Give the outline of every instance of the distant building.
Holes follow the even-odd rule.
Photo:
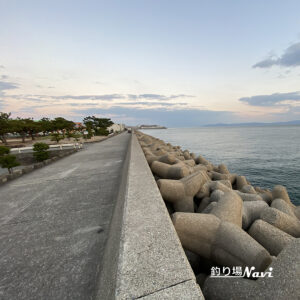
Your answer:
[[[81,122],[74,122],[75,124],[74,128],[75,126],[75,129],[77,129],[85,127]]]
[[[114,124],[107,128],[107,131],[108,129],[109,133],[113,133],[118,132],[125,130],[125,125],[123,124],[115,124],[114,122]]]

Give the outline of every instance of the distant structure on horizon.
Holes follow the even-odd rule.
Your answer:
[[[125,126],[124,124],[120,124],[114,123],[114,124],[107,128],[107,130],[111,133],[120,132],[125,130]]]
[[[137,128],[142,129],[167,129],[166,127],[158,125],[141,125]]]

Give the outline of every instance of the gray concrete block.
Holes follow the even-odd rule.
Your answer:
[[[245,201],[243,204],[243,209],[242,224],[242,228],[245,230],[247,230],[255,220],[259,219],[261,213],[264,208],[268,207],[268,204],[263,201]]]
[[[296,217],[294,211],[294,207],[289,204],[289,203],[282,199],[278,198],[276,199],[274,199],[271,204],[271,207],[275,208],[291,216],[292,217]]]
[[[183,299],[190,300],[204,300],[204,298],[198,284],[196,284],[196,282],[192,280],[189,280],[184,282],[159,291],[155,292],[150,295],[142,297],[140,299],[151,300],[185,300]]]
[[[153,161],[151,165],[151,168],[152,172],[162,178],[169,179],[180,179],[190,174],[188,167],[182,164],[169,165],[162,162],[157,161]]]
[[[194,212],[194,203],[193,199],[196,193],[199,191],[203,184],[210,180],[207,175],[205,171],[198,171],[179,180],[161,179],[157,182],[161,194],[164,200],[172,203],[174,207],[175,211],[190,212]]]
[[[295,206],[293,205],[291,201],[287,191],[285,187],[281,185],[277,185],[273,188],[272,193],[273,199],[277,199],[278,198],[282,199],[287,202],[287,203],[293,207]]]
[[[259,243],[266,249],[268,250],[270,254],[276,256],[286,247],[288,243],[294,240],[295,238],[281,230],[277,228],[262,220],[256,220],[249,229],[248,233]]]
[[[300,237],[300,222],[297,218],[289,216],[289,215],[275,208],[268,207],[263,210],[261,214],[260,218],[266,222],[274,226],[291,235],[295,237]]]
[[[225,221],[230,222],[237,225],[237,226],[242,227],[242,214],[243,202],[241,198],[233,191],[229,191],[231,192],[226,192],[222,195],[217,203],[218,204],[214,207],[210,213],[214,215],[220,219],[221,221]]]

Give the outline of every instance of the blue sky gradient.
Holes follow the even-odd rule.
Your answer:
[[[300,1],[102,1],[66,1],[0,0],[0,110],[12,112],[14,116],[39,118],[43,116],[53,117],[64,116],[78,121],[87,114],[111,116],[114,121],[131,124],[156,123],[168,126],[200,126],[204,124],[263,121],[267,122],[299,119],[300,40]]]

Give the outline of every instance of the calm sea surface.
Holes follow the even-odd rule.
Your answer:
[[[191,128],[176,128],[148,130],[143,130],[143,132],[161,139],[174,145],[180,145],[183,150],[187,149],[191,152],[202,155],[214,164],[224,163],[232,173],[236,173],[240,175],[244,175],[253,185],[267,188],[271,188],[277,184],[284,185],[288,190],[290,197],[294,204],[300,205],[300,126],[263,126],[259,127],[213,127]]]

